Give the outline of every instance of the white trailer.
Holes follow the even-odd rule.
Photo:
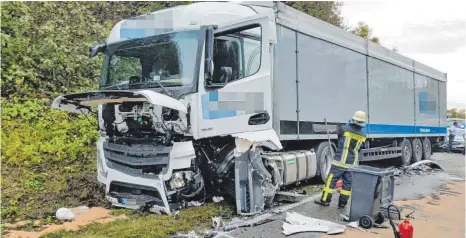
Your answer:
[[[61,96],[54,100],[52,107],[72,112],[88,114],[98,105],[99,126],[98,157],[98,180],[106,185],[107,198],[116,206],[135,208],[146,207],[155,212],[169,213],[184,206],[191,200],[204,200],[214,193],[227,194],[236,201],[238,213],[249,214],[262,211],[273,199],[278,190],[317,176],[325,180],[332,160],[330,152],[335,149],[337,127],[346,123],[354,111],[362,110],[367,112],[369,120],[365,131],[369,139],[362,152],[361,161],[387,159],[406,164],[428,158],[432,152],[432,145],[445,135],[446,101],[446,75],[436,70],[277,2],[201,2],[162,10],[122,21],[114,25],[106,44],[91,47],[90,56],[104,53],[99,91],[80,93]]]

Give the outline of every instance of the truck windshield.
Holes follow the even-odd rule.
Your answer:
[[[105,54],[101,80],[100,85],[100,89],[136,89],[160,87],[185,86],[192,85],[193,78],[195,70],[195,63],[197,51],[197,43],[198,31],[183,31],[129,40],[109,45]]]

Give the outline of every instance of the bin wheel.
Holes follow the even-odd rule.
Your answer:
[[[366,215],[364,216],[362,216],[359,220],[359,225],[362,227],[366,229],[368,229],[372,228],[373,224],[373,221],[371,217]]]
[[[375,221],[376,224],[381,224],[385,221],[385,217],[383,213],[382,212],[378,212],[377,215],[377,217]]]

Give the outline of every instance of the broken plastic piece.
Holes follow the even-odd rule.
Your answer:
[[[302,232],[325,232],[328,234],[337,234],[345,232],[345,226],[335,223],[323,220],[307,217],[293,212],[291,213],[286,213],[286,222],[283,223],[283,229],[282,233],[285,235],[289,235]]]
[[[296,202],[298,202],[307,197],[307,196],[301,194],[288,192],[280,191],[275,194],[275,200],[278,201]]]
[[[204,237],[199,235],[194,231],[191,231],[186,234],[178,234],[174,237],[177,238],[199,238]]]
[[[203,205],[203,203],[201,203],[198,201],[191,201],[187,203],[187,207],[198,207]]]
[[[220,202],[224,200],[224,198],[220,196],[216,197],[218,196],[213,196],[215,197],[212,197],[213,202],[216,203]]]
[[[440,166],[440,165],[435,162],[431,160],[424,160],[414,163],[407,167],[407,168],[412,169],[416,168],[417,167],[424,165],[427,165],[431,167],[431,168],[435,168],[438,169],[443,170]]]
[[[262,214],[257,216],[249,220],[245,221],[245,220],[234,219],[230,222],[223,225],[223,231],[230,231],[237,228],[241,227],[245,227],[249,226],[250,227],[266,223],[267,222],[273,221],[276,216],[273,215],[275,214],[269,213],[264,213]]]
[[[59,208],[56,212],[56,218],[59,220],[71,220],[75,218],[76,216],[72,211],[71,209],[67,208]]]
[[[359,225],[358,221],[353,221],[355,222],[351,222],[347,224],[347,226],[357,229],[363,232],[365,232],[367,231],[359,227]]]
[[[212,220],[212,226],[215,230],[219,230],[223,225],[223,220],[221,216],[216,216],[218,217],[213,217]]]

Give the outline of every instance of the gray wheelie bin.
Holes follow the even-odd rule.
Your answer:
[[[383,222],[386,215],[382,212],[381,208],[386,208],[393,202],[394,186],[394,170],[377,168],[368,166],[357,166],[348,168],[352,175],[352,193],[349,205],[349,214],[347,214],[349,221],[358,221],[361,226],[365,228],[371,228],[374,222],[379,224]]]

